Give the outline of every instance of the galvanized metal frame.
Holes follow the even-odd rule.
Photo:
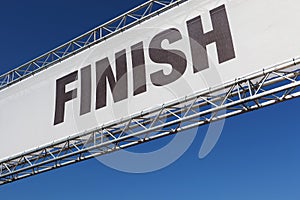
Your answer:
[[[143,112],[115,122],[101,126],[91,131],[87,132],[52,143],[7,159],[0,162],[0,185],[8,183],[37,174],[75,163],[81,161],[123,149],[163,137],[181,132],[188,129],[261,108],[295,98],[300,96],[300,59],[292,59],[292,60],[271,68],[263,70],[217,87],[208,89],[175,101],[154,109],[143,111]]]
[[[170,9],[189,0],[150,0],[145,3],[106,23],[54,49],[40,56],[35,59],[24,64],[0,76],[0,90],[5,88],[32,75],[76,54],[100,42],[109,38],[134,26],[152,17]]]

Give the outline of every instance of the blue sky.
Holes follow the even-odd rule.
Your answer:
[[[217,200],[222,199],[238,200],[242,199],[249,200],[271,199],[273,200],[300,199],[300,172],[300,160],[299,156],[300,148],[299,122],[298,113],[300,109],[300,99],[296,99],[267,108],[227,119],[220,139],[211,153],[205,159],[199,160],[198,154],[207,126],[199,128],[197,136],[192,145],[184,155],[173,164],[161,170],[145,174],[131,174],[117,171],[107,167],[93,159],[55,170],[9,184],[0,187],[0,199],[133,199],[200,199]],[[115,0],[105,1],[87,0],[83,2],[79,1],[62,1],[54,0],[50,2],[30,0],[22,2],[12,1],[2,2],[0,8],[0,73],[3,73],[53,48],[140,4],[144,0]],[[166,139],[145,145],[139,148],[150,148],[166,141]]]

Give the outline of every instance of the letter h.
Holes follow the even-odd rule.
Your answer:
[[[235,52],[231,33],[228,19],[226,11],[225,5],[216,8],[210,11],[210,13],[213,30],[204,34],[202,23],[201,16],[195,17],[197,18],[192,19],[187,22],[188,32],[190,38],[190,42],[191,48],[193,65],[194,73],[201,71],[208,68],[209,66],[208,60],[208,56],[206,46],[214,42],[216,43],[217,50],[218,56],[218,60],[220,64],[229,60],[235,58]]]

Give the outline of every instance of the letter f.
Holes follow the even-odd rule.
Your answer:
[[[77,89],[76,89],[66,92],[66,85],[77,80],[78,78],[78,72],[76,71],[74,72],[61,78],[56,81],[56,103],[55,112],[54,125],[60,124],[60,123],[64,122],[65,108],[65,103],[73,99],[77,98]]]

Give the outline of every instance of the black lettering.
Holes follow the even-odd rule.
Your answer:
[[[185,54],[181,51],[177,50],[169,50],[163,49],[161,45],[164,40],[168,40],[169,44],[171,44],[182,39],[182,36],[179,30],[173,28],[162,32],[155,36],[150,43],[150,47],[149,52],[151,60],[156,63],[169,64],[172,66],[172,71],[167,75],[161,70],[150,75],[151,80],[154,85],[159,86],[163,86],[175,81],[183,75],[185,71],[187,66],[187,62]]]
[[[137,44],[132,46],[131,49],[132,56],[133,76],[133,82],[134,92],[134,96],[142,93],[146,92],[146,79],[145,60],[143,45],[143,42],[141,42]]]
[[[96,63],[96,79],[97,83],[96,94],[96,109],[99,109],[106,106],[107,94],[107,82],[108,80],[113,97],[114,102],[118,102],[127,98],[128,98],[127,64],[126,56],[126,52],[127,51],[123,50],[115,54],[116,58],[116,80],[115,78],[112,71],[108,58],[103,59],[97,62]]]
[[[80,110],[80,115],[83,115],[90,112],[91,110],[91,65],[88,66],[81,69],[81,93]]]
[[[78,72],[76,71],[74,72],[61,78],[56,81],[56,103],[55,112],[54,125],[60,124],[60,123],[64,122],[65,108],[65,103],[73,99],[77,98],[77,89],[76,89],[66,92],[66,85],[75,81],[78,79]]]
[[[229,60],[235,58],[235,52],[234,48],[228,19],[226,11],[225,5],[223,5],[210,11],[211,20],[213,28],[211,32],[204,33],[202,25],[202,21],[200,16],[190,20],[187,23],[188,31],[189,35],[192,54],[192,59],[193,63],[194,73],[201,71],[209,67],[207,51],[206,46],[211,43],[216,42],[216,44],[218,55],[218,60],[220,64]]]

